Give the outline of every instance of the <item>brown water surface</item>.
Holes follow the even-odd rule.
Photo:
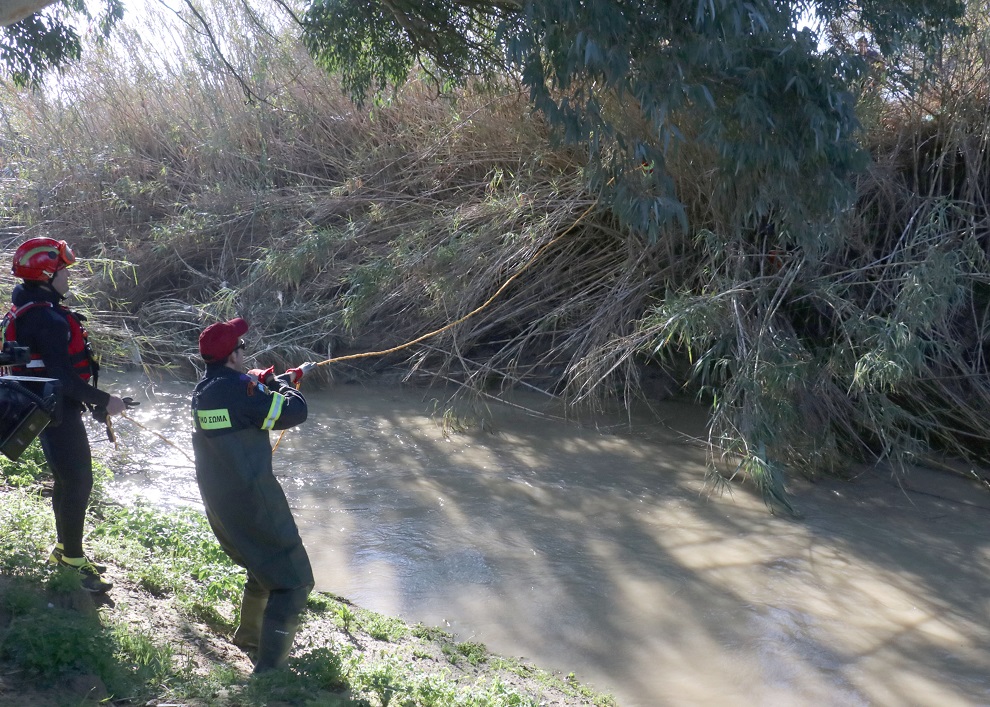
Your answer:
[[[340,386],[311,394],[308,424],[287,433],[274,459],[314,565],[318,586],[371,609],[448,629],[461,640],[481,641],[497,652],[529,659],[612,693],[623,707],[695,705],[933,705],[990,705],[990,492],[945,473],[912,469],[900,487],[886,470],[866,469],[853,481],[792,482],[790,492],[802,518],[771,516],[758,498],[739,486],[729,495],[710,495],[704,485],[704,452],[688,437],[701,434],[706,412],[696,405],[669,403],[658,408],[668,427],[647,423],[645,417],[599,415],[594,422],[563,421],[492,402],[485,411],[462,404],[447,422],[485,423],[447,436],[440,421],[447,393],[387,387]],[[123,497],[144,496],[159,504],[199,503],[191,466],[181,453],[121,420],[117,433],[130,451],[130,463],[121,463],[116,488]],[[122,376],[115,386],[146,400],[134,418],[187,448],[189,383],[157,383]],[[556,413],[535,395],[515,397],[515,403]]]

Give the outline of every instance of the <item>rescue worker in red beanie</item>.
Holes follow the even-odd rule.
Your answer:
[[[194,428],[193,443],[197,480],[210,524],[220,544],[233,561],[248,570],[239,623],[232,641],[254,660],[256,674],[285,666],[303,609],[314,582],[310,563],[282,488],[273,473],[269,431],[287,429],[306,421],[307,402],[294,386],[314,364],[307,364],[275,377],[273,369],[244,371],[244,343],[241,337],[248,331],[248,322],[239,318],[209,326],[199,336],[199,350],[207,365],[205,375],[194,390],[192,404]]]
[[[70,567],[82,574],[82,588],[94,593],[108,592],[114,585],[101,576],[107,567],[89,561],[83,549],[84,520],[93,484],[91,449],[82,417],[86,405],[109,415],[118,415],[126,409],[123,399],[95,388],[99,367],[93,356],[82,316],[61,305],[69,291],[68,269],[76,260],[67,242],[39,236],[23,242],[14,252],[12,274],[23,280],[12,292],[12,308],[4,320],[3,339],[30,348],[31,359],[27,367],[12,367],[13,374],[52,378],[61,381],[62,403],[53,420],[40,434],[41,446],[54,478],[52,500],[56,526],[57,542],[48,559],[49,564]]]

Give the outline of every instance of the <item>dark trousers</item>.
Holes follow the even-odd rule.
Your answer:
[[[61,424],[55,427],[47,427],[40,435],[41,445],[47,462],[53,473],[54,483],[52,499],[58,542],[63,544],[65,557],[83,557],[83,537],[85,516],[93,485],[92,457],[86,430],[79,411],[67,409],[63,411]]]

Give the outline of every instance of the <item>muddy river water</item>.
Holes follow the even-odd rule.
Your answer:
[[[712,496],[704,484],[704,451],[690,438],[703,430],[705,410],[692,404],[668,403],[659,408],[665,427],[635,416],[601,414],[592,421],[563,421],[537,396],[515,398],[517,408],[489,401],[486,409],[462,403],[444,418],[446,392],[394,387],[341,385],[308,394],[311,420],[288,432],[275,454],[276,466],[315,568],[317,588],[344,596],[363,607],[449,630],[461,640],[481,641],[495,652],[528,659],[613,694],[621,707],[794,705],[990,705],[990,492],[944,472],[912,470],[899,486],[887,469],[864,469],[854,481],[793,482],[789,489],[802,518],[773,516],[745,487]],[[123,419],[116,427],[125,454],[117,453],[115,490],[123,497],[144,497],[162,505],[199,504],[193,468],[180,452]],[[188,449],[190,384],[122,376],[105,386],[143,400],[135,419]]]

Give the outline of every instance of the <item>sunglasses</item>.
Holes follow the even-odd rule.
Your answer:
[[[238,344],[237,345],[234,350],[234,351],[247,349],[246,348],[246,344],[243,340],[239,340]]]
[[[59,241],[57,250],[58,252],[58,260],[66,267],[73,265],[76,261],[73,251],[71,249],[65,241]]]

